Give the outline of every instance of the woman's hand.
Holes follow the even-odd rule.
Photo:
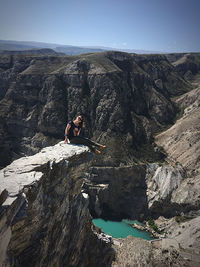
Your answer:
[[[71,126],[70,124],[67,124],[67,126],[65,130],[65,137],[64,144],[68,143],[68,139],[67,136],[69,132],[69,130]]]

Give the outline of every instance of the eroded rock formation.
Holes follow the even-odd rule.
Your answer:
[[[158,158],[149,145],[150,155],[144,152],[143,145],[148,145],[152,143],[154,132],[166,125],[172,123],[176,112],[176,108],[170,99],[171,95],[180,94],[188,90],[190,86],[187,81],[182,78],[165,56],[156,55],[152,56],[141,56],[118,52],[107,52],[103,53],[68,57],[48,56],[0,55],[0,82],[1,86],[0,95],[0,163],[2,167],[14,159],[23,155],[30,155],[37,152],[45,146],[54,144],[63,138],[64,129],[67,121],[72,119],[78,113],[82,113],[86,120],[86,135],[98,141],[105,142],[111,148],[107,151],[106,160],[104,156],[101,165],[107,165],[110,161],[110,166],[130,163],[140,158],[154,159]]]
[[[194,264],[199,263],[198,251],[199,233],[199,201],[200,197],[199,160],[199,88],[187,92],[199,84],[199,54],[157,55],[138,55],[116,52],[108,52],[69,57],[45,56],[0,55],[0,161],[1,167],[5,166],[15,158],[36,153],[42,148],[56,143],[62,138],[66,122],[78,113],[82,113],[86,120],[86,129],[84,134],[107,145],[107,149],[98,157],[93,157],[90,168],[87,161],[91,155],[86,148],[58,145],[43,150],[34,156],[22,158],[1,170],[1,232],[1,260],[9,266],[26,266],[27,262],[33,266],[86,266],[90,264],[100,266],[110,265],[113,258],[113,253],[109,239],[102,240],[98,234],[91,230],[91,218],[88,207],[92,215],[107,218],[127,218],[144,220],[148,215],[157,219],[159,228],[164,230],[169,239],[150,244],[145,241],[137,241],[133,238],[125,240],[117,250],[118,254],[115,264],[121,266],[132,261],[136,264],[141,262],[150,266],[190,266],[193,262],[192,256],[195,256]],[[173,126],[166,130],[166,126],[173,125],[178,110],[182,116]],[[159,225],[160,215],[165,216],[166,223]],[[183,259],[192,257],[190,262]],[[139,251],[134,250],[136,246],[140,247]],[[154,144],[155,133],[162,132],[156,136]]]
[[[113,167],[92,167],[89,172],[83,186],[85,190],[88,194],[90,198],[90,211],[94,217],[101,217],[109,219],[116,219],[120,220],[123,218],[133,218],[142,219],[147,212],[147,208],[148,204],[147,202],[145,174],[146,169],[145,165],[134,165],[136,166]]]
[[[91,159],[91,154],[86,147],[66,145],[61,142],[55,146],[46,148],[36,155],[22,158],[13,162],[12,164],[0,171],[0,190],[1,194],[0,233],[1,233],[0,244],[1,251],[0,262],[0,266],[59,266],[109,266],[112,260],[114,254],[111,248],[111,243],[110,239],[103,238],[93,229],[91,218],[88,208],[88,195],[82,192],[81,186],[83,182],[84,174]]]
[[[179,188],[173,193],[172,198],[173,201],[183,205],[187,206],[196,210],[199,210],[200,204],[200,157],[199,159],[200,151],[200,140],[199,136],[200,130],[200,116],[199,118],[200,110],[200,88],[198,87],[192,91],[182,96],[176,100],[179,105],[181,105],[184,111],[183,115],[171,128],[157,136],[156,139],[157,144],[163,146],[165,150],[172,159],[182,165],[186,172],[186,178],[181,184]]]

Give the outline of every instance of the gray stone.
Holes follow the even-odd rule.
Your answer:
[[[0,221],[0,246],[1,250],[0,263],[1,266],[62,266],[101,266],[110,265],[115,253],[111,248],[112,240],[107,237],[102,236],[93,229],[92,219],[88,211],[89,198],[87,194],[82,191],[81,187],[85,173],[91,160],[92,156],[87,147],[67,144],[61,142],[52,147],[48,147],[33,156],[20,158],[5,168],[0,171],[0,188],[2,196],[2,201]]]
[[[175,167],[174,167],[170,165],[161,166],[149,164],[147,168],[147,187],[148,205],[150,209],[151,207],[155,201],[159,202],[170,198],[172,193],[179,187],[181,183],[185,176],[184,170],[179,166]]]

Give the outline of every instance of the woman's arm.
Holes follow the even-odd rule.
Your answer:
[[[80,128],[77,134],[77,136],[79,136],[81,131],[81,128]]]
[[[71,128],[71,125],[68,123],[65,130],[65,138],[64,143],[68,143],[68,137],[67,137],[69,133],[69,129]]]

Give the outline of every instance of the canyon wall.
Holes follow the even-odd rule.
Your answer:
[[[1,218],[1,262],[8,266],[89,266],[110,266],[114,256],[111,240],[97,231],[92,224],[92,216],[113,219],[129,218],[143,220],[149,216],[155,219],[162,215],[170,221],[163,226],[168,237],[176,237],[178,246],[175,251],[162,252],[162,247],[168,249],[173,243],[160,244],[160,249],[156,253],[159,264],[164,263],[166,257],[172,259],[167,264],[174,261],[181,245],[190,254],[195,254],[198,247],[198,228],[200,204],[199,155],[200,140],[199,135],[199,70],[199,54],[159,55],[139,55],[116,52],[105,52],[70,57],[66,56],[0,55],[0,152]],[[67,122],[80,112],[85,118],[86,126],[82,134],[108,146],[99,157],[94,157],[87,148],[60,143],[56,145],[64,136],[64,130]],[[141,251],[146,248],[148,252],[144,258],[147,263],[150,254],[152,264],[156,262],[155,257],[151,255],[151,251],[157,251],[151,246],[141,241]],[[118,262],[123,264],[123,254],[127,249],[127,243],[134,249],[136,241],[127,240],[122,247],[122,253],[118,250]],[[136,263],[142,254],[134,253],[132,258]],[[177,216],[187,221],[180,224],[174,221]],[[193,236],[190,243],[186,243],[189,236]]]
[[[1,201],[0,214],[0,246],[1,250],[0,263],[1,266],[81,266],[110,266],[114,253],[111,247],[111,240],[102,235],[97,232],[92,223],[92,219],[88,209],[88,195],[82,192],[82,186],[86,169],[90,163],[92,155],[86,147],[80,146],[66,145],[61,142],[54,146],[45,148],[39,153],[29,157],[24,157],[13,162],[12,164],[0,171],[0,197]]]
[[[154,132],[173,122],[176,112],[176,107],[170,99],[171,95],[185,93],[191,85],[179,75],[175,68],[165,57],[160,55],[146,56],[133,55],[119,52],[105,52],[71,57],[65,56],[41,56],[19,55],[0,55],[0,81],[1,87],[0,96],[0,163],[2,167],[21,156],[34,154],[45,146],[52,145],[62,139],[66,123],[79,113],[83,114],[86,122],[85,135],[101,142],[106,142],[109,149],[106,153],[106,160],[103,155],[100,165],[119,166],[119,164],[128,164],[139,159],[157,160],[160,156],[156,154],[151,146]]]

